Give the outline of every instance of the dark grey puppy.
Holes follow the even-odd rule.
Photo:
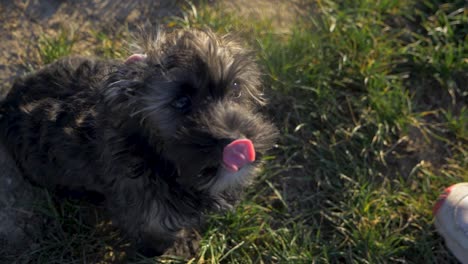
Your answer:
[[[161,254],[174,240],[179,230],[196,225],[206,211],[227,209],[234,205],[243,189],[257,172],[261,155],[271,148],[277,133],[273,125],[257,113],[256,107],[263,104],[259,71],[250,54],[229,36],[219,37],[208,31],[182,30],[169,33],[159,33],[155,36],[147,36],[143,42],[141,54],[131,55],[126,62],[80,58],[65,58],[17,81],[0,107],[0,134],[24,175],[35,183],[53,190],[66,188],[73,191],[82,190],[96,192],[105,197],[105,203],[116,224],[137,242],[147,255]]]

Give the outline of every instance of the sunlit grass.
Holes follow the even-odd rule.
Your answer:
[[[74,32],[71,28],[69,29],[62,28],[57,34],[56,36],[52,36],[44,35],[39,39],[38,46],[38,51],[43,64],[47,64],[52,62],[60,58],[72,54],[72,49],[76,41]]]
[[[263,24],[237,19],[212,6],[199,7],[193,20],[185,18],[184,25],[197,26],[203,21],[226,33],[226,27],[251,32],[247,39],[258,52],[259,60],[268,74],[265,79],[271,89],[271,112],[283,135],[275,152],[276,159],[270,161],[250,197],[242,206],[268,208],[255,212],[256,221],[245,221],[251,211],[244,208],[226,217],[215,217],[212,229],[205,237],[205,248],[194,262],[226,260],[223,254],[230,254],[229,263],[342,263],[384,263],[388,262],[435,263],[452,259],[432,227],[431,207],[441,188],[453,183],[468,180],[465,151],[466,107],[460,104],[467,96],[462,87],[466,78],[466,15],[461,1],[454,3],[386,1],[327,1],[310,3],[317,9],[316,15],[299,18],[288,34],[278,34]],[[423,153],[434,147],[450,148],[453,152],[451,157],[441,157],[437,160],[424,160],[424,156],[443,153]],[[424,138],[415,145],[412,131],[420,131]],[[448,98],[445,104],[436,104],[440,96]],[[281,210],[273,210],[279,203]]]

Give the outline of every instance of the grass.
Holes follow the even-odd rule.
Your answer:
[[[56,36],[50,36],[44,35],[39,39],[38,44],[38,52],[43,63],[46,64],[50,63],[60,58],[71,54],[74,45],[76,41],[74,30],[70,28],[69,29],[61,28]]]
[[[183,17],[169,19],[168,27],[210,27],[221,33],[236,32],[257,52],[259,61],[264,70],[270,104],[265,110],[281,130],[281,137],[254,186],[248,190],[245,201],[232,213],[211,216],[197,255],[185,260],[168,256],[154,260],[139,258],[134,263],[415,263],[457,263],[434,230],[431,209],[439,193],[445,186],[468,180],[468,111],[467,107],[468,59],[468,17],[464,1],[413,0],[409,1],[326,0],[322,1],[306,1],[307,11],[286,31],[277,32],[268,18],[243,17],[241,12],[230,12],[218,4],[187,5]],[[110,238],[83,224],[76,211],[76,203],[65,210],[58,210],[52,217],[59,220],[54,232],[45,238],[37,252],[30,253],[29,258],[45,263],[81,263],[84,259],[97,262],[98,257],[104,262],[106,249],[115,247]],[[45,37],[39,42],[41,58],[45,64],[76,49],[68,35],[60,34],[56,38]],[[96,53],[106,57],[123,57],[122,42],[103,33],[93,33],[98,39]],[[45,211],[56,210],[58,205],[50,203]]]

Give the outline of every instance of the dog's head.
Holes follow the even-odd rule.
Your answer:
[[[107,105],[112,111],[119,112],[130,119],[135,120],[150,134],[156,139],[159,153],[176,167],[178,172],[177,181],[181,184],[215,193],[245,185],[255,172],[262,155],[273,145],[277,132],[273,125],[265,120],[255,109],[265,103],[262,97],[260,72],[251,55],[239,43],[228,36],[220,37],[209,31],[182,30],[171,33],[159,33],[154,37],[150,36],[145,39],[141,53],[134,54],[110,77],[104,96]]]

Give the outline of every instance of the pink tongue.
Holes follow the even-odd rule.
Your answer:
[[[144,60],[147,56],[144,54],[134,54],[130,56],[126,59],[125,64],[129,64]]]
[[[238,171],[241,168],[247,164],[252,163],[255,159],[255,150],[252,142],[248,139],[239,139],[232,142],[224,148],[223,155],[223,161],[225,166],[230,170],[234,172]]]

